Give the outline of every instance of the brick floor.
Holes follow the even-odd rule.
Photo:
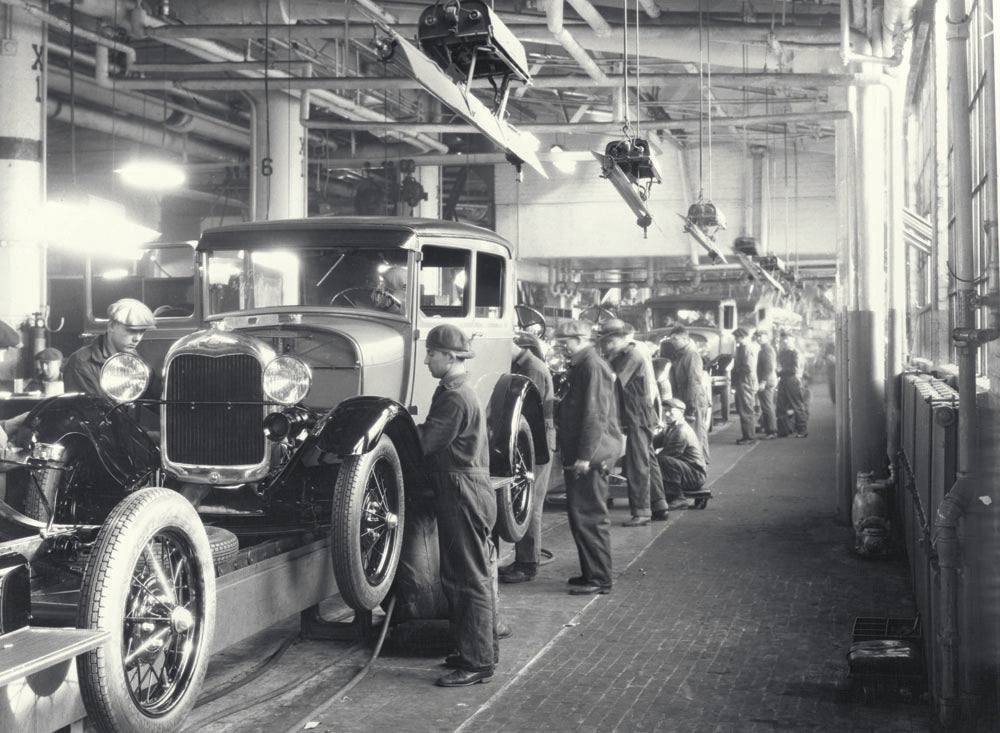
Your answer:
[[[712,433],[713,459],[709,474],[715,496],[704,511],[672,512],[670,521],[630,530],[619,525],[628,513],[622,501],[614,511],[612,538],[616,578],[613,594],[594,598],[568,597],[565,579],[579,571],[564,513],[546,511],[544,544],[556,556],[531,583],[501,587],[501,611],[516,635],[502,643],[501,660],[492,683],[455,690],[436,689],[431,682],[444,671],[439,657],[402,652],[388,644],[367,679],[315,717],[316,731],[661,731],[752,733],[777,730],[899,733],[933,730],[930,703],[886,698],[867,705],[836,694],[847,673],[846,656],[855,616],[912,616],[915,612],[903,558],[865,562],[851,552],[852,531],[834,523],[833,413],[824,396],[815,397],[809,438],[778,440],[736,447],[733,426]],[[202,731],[284,731],[328,698],[366,662],[368,651],[340,643],[297,641],[275,667],[248,686],[194,712],[188,729]],[[213,688],[263,658],[298,627],[293,618],[216,657],[204,688]],[[299,685],[288,683],[308,674]]]

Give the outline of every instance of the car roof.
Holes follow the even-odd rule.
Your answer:
[[[221,248],[251,248],[275,244],[274,234],[282,234],[299,246],[312,247],[335,246],[340,239],[349,239],[353,247],[389,247],[414,248],[413,237],[428,237],[476,239],[499,245],[511,257],[513,247],[507,240],[491,230],[463,223],[428,218],[402,217],[325,216],[320,217],[266,221],[236,224],[207,229],[202,235],[197,247],[199,251]]]

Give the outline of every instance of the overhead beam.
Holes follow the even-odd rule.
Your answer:
[[[270,88],[295,90],[312,89],[369,90],[401,89],[422,89],[423,85],[409,77],[316,76],[312,77],[272,77],[266,82]],[[761,73],[712,73],[712,83],[722,86],[801,87],[828,87],[855,83],[855,76],[843,73]],[[127,79],[114,81],[119,89],[137,90],[242,91],[262,89],[266,83],[264,79],[215,77],[211,78],[163,80]],[[621,79],[600,80],[580,75],[538,76],[532,78],[532,88],[539,89],[582,88],[614,89],[621,86]],[[680,73],[643,74],[642,83],[648,87],[670,85],[698,79],[698,74]],[[177,64],[177,73],[191,73],[201,70],[218,75],[219,64]],[[261,63],[229,64],[235,69],[263,71],[264,67]],[[488,80],[482,79],[473,81],[473,88],[491,89]],[[169,73],[170,64],[154,65],[157,73]]]

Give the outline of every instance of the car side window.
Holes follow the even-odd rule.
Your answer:
[[[480,252],[477,256],[476,267],[475,310],[476,318],[500,318],[504,312],[504,298],[505,264],[504,259],[498,256]]]
[[[471,252],[463,249],[433,246],[423,246],[420,267],[420,310],[424,315],[456,318],[467,316],[469,312],[469,302],[471,258]]]

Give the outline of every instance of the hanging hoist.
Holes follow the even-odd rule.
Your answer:
[[[726,228],[725,220],[712,202],[704,197],[703,141],[705,126],[705,102],[708,98],[707,122],[708,136],[708,172],[709,196],[711,194],[712,150],[712,134],[711,117],[712,113],[711,92],[711,69],[710,40],[708,48],[708,78],[706,87],[702,51],[703,28],[701,2],[699,1],[698,21],[699,25],[699,192],[697,200],[691,205],[685,215],[680,215],[684,222],[683,230],[694,238],[707,252],[713,263],[727,263],[726,259],[716,247],[715,238],[718,232]]]
[[[635,67],[636,75],[636,123],[634,131],[628,113],[628,0],[624,0],[623,59],[622,70],[625,120],[622,130],[624,139],[611,141],[606,145],[604,153],[591,152],[601,165],[601,177],[609,180],[637,217],[637,223],[643,230],[645,237],[648,228],[652,223],[652,217],[646,205],[653,183],[663,182],[647,140],[640,137],[640,86],[639,81],[640,67],[638,42],[639,22],[639,5],[637,1],[635,22],[636,42]]]

